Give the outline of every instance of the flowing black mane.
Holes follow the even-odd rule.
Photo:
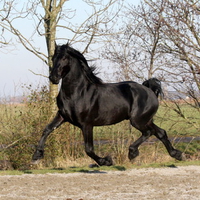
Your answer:
[[[92,66],[92,67],[89,66],[87,61],[85,57],[80,52],[76,50],[69,46],[71,45],[68,44],[60,46],[61,52],[60,52],[62,55],[64,51],[65,55],[67,53],[73,57],[79,60],[82,68],[81,68],[84,74],[91,84],[92,83],[97,84],[101,84],[103,83],[101,79],[96,76],[94,72],[96,68],[97,67]]]

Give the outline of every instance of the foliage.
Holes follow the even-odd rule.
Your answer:
[[[6,104],[1,104],[1,117],[3,120],[1,123],[1,130],[2,130],[1,134],[3,138],[2,140],[2,144],[6,144],[5,149],[3,152],[6,156],[12,163],[14,168],[18,168],[26,164],[30,160],[30,156],[33,151],[35,142],[36,144],[38,134],[40,134],[42,129],[48,121],[48,116],[50,116],[50,109],[48,105],[49,100],[48,93],[46,87],[38,88],[37,90],[33,90],[30,85],[26,88],[30,90],[30,94],[27,98],[23,103],[18,105]]]

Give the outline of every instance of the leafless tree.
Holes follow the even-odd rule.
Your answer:
[[[34,1],[30,0],[22,2],[18,5],[17,0],[6,1],[8,0],[0,1],[6,6],[4,12],[1,16],[1,20],[3,23],[3,27],[6,27],[13,35],[17,37],[19,42],[29,51],[45,62],[49,67],[49,71],[51,71],[52,65],[51,59],[53,55],[55,47],[55,41],[63,40],[72,44],[79,43],[82,48],[79,49],[85,54],[91,50],[93,44],[97,43],[99,45],[100,40],[103,41],[103,36],[111,30],[114,23],[114,19],[120,9],[121,1],[113,0],[102,1],[84,0],[83,1],[90,10],[90,12],[86,18],[82,17],[82,22],[72,23],[72,19],[76,16],[76,9],[72,9],[68,7],[68,0],[40,0]],[[42,51],[40,44],[36,43],[35,37],[39,36],[42,36],[46,39],[47,53]],[[23,26],[19,26],[19,24],[24,24],[25,20],[27,24],[27,18],[33,24],[33,28],[29,32],[31,34],[24,33]],[[54,99],[57,94],[57,86],[50,83],[50,97]],[[66,34],[64,36],[59,34],[61,30]]]
[[[168,90],[175,90],[177,95],[169,98],[181,98],[180,102],[188,105],[191,109],[195,108],[195,112],[199,113],[200,109],[200,35],[200,2],[197,0],[143,0],[137,7],[135,6],[128,5],[126,10],[124,10],[124,15],[119,17],[124,19],[122,25],[116,28],[123,30],[123,34],[120,34],[110,37],[110,42],[102,55],[114,64],[116,74],[118,80],[136,80],[136,81],[154,76],[163,81],[163,85],[168,86]],[[170,106],[184,121],[198,130],[200,125],[193,122],[193,117],[187,115],[190,113],[184,113],[184,109],[176,99],[173,104],[166,104],[166,106]]]
[[[159,11],[155,12],[155,10],[148,6],[143,2],[137,6],[128,5],[124,11],[124,15],[119,17],[124,18],[123,25],[118,29],[124,30],[122,34],[115,35],[111,35],[109,44],[106,49],[106,54],[105,58],[110,60],[116,64],[117,72],[119,77],[124,80],[136,79],[139,80],[143,79],[150,78],[155,75],[161,79],[163,79],[164,74],[163,67],[168,65],[168,61],[163,54],[159,47],[163,40],[162,30],[162,14],[163,10],[161,7]],[[164,69],[167,71],[167,67]]]
[[[6,37],[6,34],[8,30],[9,32],[9,28],[7,24],[3,22],[5,17],[4,13],[5,15],[5,12],[8,16],[9,14],[11,9],[10,5],[6,3],[2,0],[0,0],[0,4],[2,4],[2,6],[0,10],[0,28],[1,26],[0,33],[0,46],[1,50],[2,48],[10,43],[10,39]]]
[[[200,59],[200,36],[199,32],[200,26],[200,5],[199,1],[190,0],[192,1],[182,0],[173,1],[171,0],[159,0],[155,1],[149,0],[145,0],[146,4],[157,12],[161,9],[163,10],[161,18],[162,24],[162,34],[165,36],[160,47],[162,52],[167,56],[172,56],[177,62],[176,68],[172,68],[175,73],[177,78],[179,78],[179,82],[184,85],[184,83],[187,87],[192,84],[196,91],[200,91],[200,67],[199,63]]]
[[[199,62],[200,56],[199,52],[200,48],[200,36],[199,32],[200,28],[200,20],[199,1],[194,1],[180,0],[176,1],[170,0],[145,0],[137,7],[129,5],[127,8],[123,17],[123,26],[119,28],[124,30],[124,33],[110,38],[110,43],[106,49],[106,54],[105,58],[110,60],[116,64],[117,72],[120,72],[122,79],[149,78],[153,76],[159,77],[162,80],[177,86],[180,85],[184,86],[188,88],[192,85],[194,90],[199,91],[200,77],[200,67]]]

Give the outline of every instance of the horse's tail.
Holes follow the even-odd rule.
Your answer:
[[[161,83],[158,79],[154,78],[150,78],[150,79],[143,82],[142,85],[143,85],[149,88],[154,92],[157,97],[162,94],[163,94],[161,86]]]

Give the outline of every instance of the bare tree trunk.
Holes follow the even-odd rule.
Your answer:
[[[56,2],[56,0],[46,0],[46,2],[43,0],[41,0],[41,2],[45,11],[44,23],[45,33],[46,45],[47,43],[48,59],[49,73],[50,75],[51,70],[53,67],[52,58],[54,53],[55,47],[56,28],[57,21],[56,20],[64,2],[65,1],[61,0],[57,7]],[[49,96],[51,104],[52,112],[53,113],[55,113],[57,109],[56,102],[55,100],[58,93],[58,85],[55,85],[50,82],[49,85]]]
[[[56,98],[58,94],[58,85],[57,85],[50,83],[49,84],[49,95],[51,106],[52,115],[53,114],[58,111],[57,110]]]

